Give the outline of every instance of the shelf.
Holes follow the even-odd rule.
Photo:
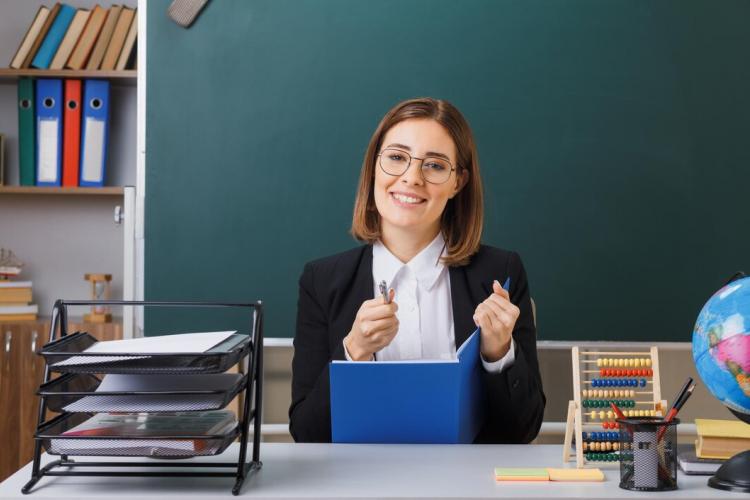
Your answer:
[[[108,79],[114,84],[128,85],[132,86],[136,85],[137,77],[137,70],[108,71],[102,70],[51,70],[29,69],[20,69],[0,68],[0,83],[15,83],[20,77],[53,78],[101,78]]]
[[[124,192],[124,188],[120,186],[104,187],[51,187],[29,186],[0,186],[0,195],[5,194],[34,195],[74,195],[97,196],[122,196]]]

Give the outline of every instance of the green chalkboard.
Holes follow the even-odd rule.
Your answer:
[[[358,174],[366,144],[383,114],[399,100],[424,95],[449,99],[463,111],[475,131],[486,190],[485,243],[521,252],[537,305],[540,340],[690,340],[693,323],[704,301],[736,270],[750,268],[750,141],[747,136],[750,125],[750,1],[528,0],[225,0],[210,2],[191,29],[182,29],[167,17],[168,0],[148,2],[146,145],[145,293],[146,299],[265,300],[267,337],[293,337],[298,277],[306,261],[356,246],[348,231]],[[241,320],[182,313],[170,317],[186,329],[211,328]],[[147,334],[168,330],[166,315],[147,314]]]

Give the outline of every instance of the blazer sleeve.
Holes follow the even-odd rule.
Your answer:
[[[339,346],[331,351],[328,334],[328,322],[315,287],[315,267],[309,262],[305,267],[299,282],[299,292],[294,352],[292,367],[292,401],[289,412],[291,436],[298,442],[332,442],[330,407],[329,362],[333,359],[345,359],[343,344],[338,342]]]
[[[486,422],[475,442],[498,443],[527,443],[533,440],[538,433],[542,422],[546,400],[542,387],[536,348],[536,333],[526,273],[519,255],[513,251],[508,260],[508,275],[511,280],[511,302],[520,307],[520,314],[512,333],[515,346],[515,359],[514,364],[500,373],[490,373],[483,371],[488,403],[488,414]]]

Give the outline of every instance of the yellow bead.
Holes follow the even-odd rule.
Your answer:
[[[634,365],[635,360],[633,358],[629,358],[627,361],[627,366],[629,367],[633,367]]]
[[[609,410],[606,415],[608,420],[609,418],[610,420],[614,418],[614,414],[613,411]]]
[[[652,363],[650,358],[646,358],[645,361],[646,368],[647,367],[651,367]]]
[[[635,397],[635,392],[634,390],[630,390],[629,392],[629,396],[632,398]]]
[[[582,448],[584,452],[587,451],[588,447],[588,443],[587,442],[583,442],[582,444]]]
[[[605,416],[606,415],[604,411],[603,410],[599,412],[599,418],[602,420],[604,420]]]
[[[619,451],[620,445],[620,443],[616,441],[613,443],[613,447],[614,451]]]
[[[639,367],[643,366],[643,360],[642,358],[639,358],[635,359],[635,366],[637,367]]]
[[[604,397],[604,395],[605,391],[603,390],[599,390],[598,393],[598,397],[600,398]]]
[[[597,367],[602,367],[603,362],[602,358],[598,358],[596,361]]]

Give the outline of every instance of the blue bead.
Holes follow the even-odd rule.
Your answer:
[[[598,387],[598,379],[593,379],[592,382],[592,386],[594,387]]]
[[[587,434],[589,433],[585,432],[582,432],[582,439],[585,440],[587,439]]]
[[[646,379],[641,379],[640,382],[640,387],[645,387],[647,382]]]

